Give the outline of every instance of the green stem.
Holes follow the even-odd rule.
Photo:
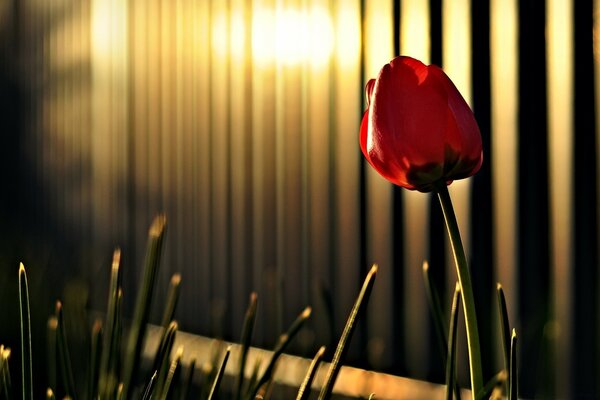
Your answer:
[[[465,254],[460,235],[459,229],[449,193],[444,181],[436,188],[443,212],[454,256],[458,278],[461,290],[463,307],[466,327],[471,380],[471,388],[474,399],[478,392],[483,388],[482,367],[479,338],[477,323],[473,290],[469,271]]]

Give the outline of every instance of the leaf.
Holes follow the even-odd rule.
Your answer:
[[[33,400],[32,361],[31,328],[29,295],[27,277],[24,265],[21,262],[19,269],[19,299],[20,321],[21,354],[22,376],[22,396],[23,400]]]
[[[319,400],[330,399],[332,391],[344,358],[347,351],[347,344],[351,338],[357,322],[364,312],[373,287],[378,267],[374,264],[366,277],[360,292],[350,314],[341,337],[339,341],[332,361],[323,386],[319,395]]]
[[[196,360],[194,357],[190,362],[188,369],[188,373],[185,379],[185,383],[184,383],[180,398],[182,400],[187,400],[191,391],[192,384],[195,370]]]
[[[10,348],[7,348],[0,344],[0,396],[3,395],[6,400],[11,399],[11,387],[12,385],[10,373],[9,362],[11,352]]]
[[[296,400],[307,400],[310,395],[310,390],[314,379],[318,370],[319,365],[323,358],[326,349],[325,346],[321,346],[312,360],[308,370],[302,383],[300,387],[297,395]]]
[[[57,319],[57,338],[58,360],[66,396],[71,398],[76,399],[76,392],[71,360],[69,352],[69,347],[66,334],[66,330],[64,322],[64,316],[62,304],[60,301],[56,301],[55,315]]]
[[[102,320],[97,319],[92,327],[90,360],[88,382],[88,399],[93,399],[98,396],[98,385],[100,365],[100,361],[102,353]]]
[[[178,329],[178,325],[176,321],[172,321],[168,328],[164,333],[158,348],[152,369],[153,370],[158,372],[157,384],[156,393],[162,394],[168,375],[170,364],[170,355],[172,351],[176,334]]]
[[[427,261],[424,261],[422,266],[423,272],[423,277],[428,301],[433,317],[434,326],[440,349],[444,362],[447,362],[447,354],[448,350],[447,343],[448,329],[442,309],[439,294],[431,278],[429,265]]]
[[[169,324],[174,318],[176,308],[178,303],[181,279],[181,276],[178,272],[171,277],[171,279],[167,297],[167,301],[164,310],[161,325],[165,328],[167,328]]]
[[[172,394],[176,385],[173,383],[178,381],[178,379],[180,372],[180,366],[183,353],[183,346],[178,348],[178,349],[175,357],[171,363],[169,367],[165,382],[162,389],[162,393],[159,399],[165,400],[172,397]]]
[[[306,321],[310,316],[312,311],[310,307],[306,307],[295,320],[289,328],[287,332],[281,335],[274,349],[273,354],[266,369],[261,377],[255,385],[250,393],[251,394],[250,398],[253,399],[256,395],[261,387],[271,379],[277,361],[290,342],[295,336]]]
[[[479,400],[489,399],[497,389],[502,387],[506,383],[507,377],[507,371],[503,369],[493,376],[484,386],[481,392],[475,398]]]
[[[461,294],[460,285],[456,283],[452,304],[448,338],[448,354],[446,364],[446,400],[452,400],[454,392],[458,392],[455,382],[456,352],[458,318],[458,312],[461,299]],[[457,393],[457,400],[461,398]]]
[[[500,329],[503,352],[504,369],[509,372],[510,362],[510,328],[508,316],[506,300],[502,286],[499,282],[497,285],[497,296],[499,313],[500,321]]]
[[[125,398],[129,398],[133,389],[134,377],[139,368],[139,360],[146,331],[149,315],[154,285],[160,262],[162,247],[166,225],[166,219],[163,215],[159,215],[154,220],[149,230],[144,272],[142,287],[139,291],[132,322],[130,329],[126,350],[123,376],[124,390]]]
[[[120,339],[121,335],[120,328],[120,306],[121,302],[119,298],[122,276],[120,264],[121,252],[118,248],[114,250],[112,259],[106,320],[106,335],[104,335],[103,352],[100,359],[99,382],[100,398],[109,398],[113,397],[117,386],[117,370],[116,366],[120,355]]]
[[[510,380],[509,389],[509,400],[518,400],[518,377],[517,354],[517,334],[515,329],[513,328],[512,332],[511,341],[511,351],[509,375],[509,382]]]
[[[215,397],[220,385],[229,357],[231,350],[231,346],[228,346],[225,353],[224,357],[216,374],[207,400],[213,400]]]
[[[57,331],[58,321],[55,315],[48,318],[47,329],[47,364],[48,386],[51,388],[57,388],[57,371],[56,371],[58,363],[57,360]]]
[[[154,391],[156,384],[158,374],[156,370],[155,370],[151,377],[149,381],[142,392],[142,395],[141,400],[150,400]]]
[[[241,396],[248,351],[252,337],[252,333],[255,321],[257,306],[257,294],[253,291],[250,295],[249,304],[245,316],[241,336],[241,353],[239,361],[236,388],[236,394],[235,398],[239,400]]]

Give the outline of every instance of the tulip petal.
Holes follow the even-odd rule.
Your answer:
[[[370,79],[367,83],[365,87],[366,97],[367,102],[367,106],[369,106],[371,101],[371,98],[375,84],[376,80],[374,79]]]
[[[446,91],[437,78],[429,74],[428,67],[417,60],[407,57],[400,57],[383,67],[375,85],[369,115],[367,147],[371,162],[385,177],[402,186],[417,186],[418,182],[413,180],[426,177],[428,183],[441,179],[442,168],[432,168],[433,164],[444,165],[444,138],[447,122],[446,115],[448,106]],[[408,169],[417,169],[412,174],[408,174]]]
[[[448,106],[448,126],[446,138],[446,143],[450,146],[454,153],[454,157],[446,160],[446,164],[445,168],[448,172],[446,176],[455,179],[460,179],[475,174],[480,168],[482,161],[482,141],[479,128],[472,111],[456,87],[444,72],[438,66],[430,66],[431,71],[445,88],[447,92]]]
[[[368,151],[367,150],[368,123],[368,119],[369,109],[367,109],[364,113],[361,124],[360,131],[360,146],[363,154],[369,163],[371,163]]]

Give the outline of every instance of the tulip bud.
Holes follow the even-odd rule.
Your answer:
[[[446,74],[438,67],[433,65],[427,66],[413,58],[402,56],[396,58],[382,68],[376,80],[370,80],[366,86],[368,107],[364,114],[360,131],[360,145],[365,158],[385,179],[399,186],[424,192],[432,191],[439,182],[449,184],[454,180],[471,176],[479,170],[483,159],[481,134],[471,109]]]

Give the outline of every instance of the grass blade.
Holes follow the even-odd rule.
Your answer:
[[[317,352],[310,364],[309,368],[305,377],[300,387],[297,395],[296,400],[306,400],[309,398],[311,386],[314,379],[318,370],[319,365],[323,358],[326,349],[323,345]]]
[[[102,353],[102,338],[103,334],[102,327],[102,321],[98,319],[94,322],[92,330],[91,341],[90,363],[88,373],[88,399],[93,400],[98,394],[98,385],[100,365],[100,361]]]
[[[154,391],[156,385],[158,374],[157,370],[156,372],[155,370],[149,381],[142,392],[142,395],[141,400],[150,400]]]
[[[66,392],[66,396],[75,399],[76,395],[75,383],[74,378],[66,333],[66,328],[64,322],[64,316],[62,304],[60,301],[56,301],[55,315],[57,319],[57,342],[58,358],[61,374],[63,381],[64,388]]]
[[[111,269],[106,320],[106,334],[104,337],[104,342],[102,347],[106,350],[102,354],[100,361],[99,382],[100,398],[110,398],[114,395],[117,385],[118,378],[115,373],[116,362],[115,358],[119,357],[118,344],[120,341],[120,324],[119,320],[120,312],[120,308],[119,293],[121,285],[122,276],[120,264],[121,254],[120,249],[114,249]]]
[[[457,400],[460,399],[460,395],[459,395],[455,380],[456,354],[457,333],[458,321],[458,312],[461,299],[460,285],[456,283],[452,304],[448,338],[448,351],[446,363],[446,400],[452,400],[453,396],[455,392]]]
[[[372,400],[376,398],[375,393],[371,393],[369,396],[368,400]]]
[[[150,309],[155,280],[158,271],[162,249],[162,244],[165,232],[166,220],[163,215],[159,215],[154,220],[149,230],[143,281],[142,286],[139,292],[136,304],[126,350],[124,373],[123,378],[125,398],[130,398],[133,387],[134,374],[138,371],[139,359],[145,335]]]
[[[169,332],[165,339],[164,343],[161,343],[162,347],[158,350],[162,353],[159,357],[160,361],[157,365],[156,370],[158,371],[158,375],[156,391],[160,396],[163,392],[164,386],[166,382],[168,375],[171,362],[170,356],[174,345],[176,333],[178,328],[177,322],[173,321],[169,327]]]
[[[151,371],[158,371],[158,393],[162,393],[162,385],[166,376],[170,362],[169,357],[171,353],[175,339],[176,333],[178,329],[178,324],[176,321],[172,321],[166,330],[164,331],[156,353],[153,365]]]
[[[175,357],[171,363],[169,367],[165,382],[162,389],[162,393],[159,398],[163,400],[173,397],[172,395],[178,379],[180,373],[182,354],[183,356],[183,347],[179,347]]]
[[[371,292],[373,287],[378,267],[374,264],[366,277],[360,292],[350,314],[343,332],[338,344],[329,370],[325,379],[325,382],[319,395],[319,400],[329,399],[332,393],[333,387],[340,369],[347,350],[347,344],[350,340],[359,318],[363,314]]]
[[[48,319],[47,328],[47,367],[48,383],[48,387],[53,388],[57,388],[57,364],[58,366],[57,357],[57,333],[58,321],[56,316],[52,316]]]
[[[165,328],[167,328],[170,322],[174,320],[175,311],[178,303],[181,279],[181,275],[179,273],[175,273],[171,278],[170,284],[167,296],[167,301],[164,309],[163,314],[161,325]]]
[[[448,346],[447,348],[448,327],[446,323],[446,318],[442,309],[441,303],[438,292],[431,277],[429,263],[424,260],[422,268],[427,298],[433,317],[434,326],[440,349],[443,358],[443,362],[447,362],[447,354]]]
[[[217,397],[215,397],[220,385],[220,383],[224,374],[225,368],[227,364],[231,350],[231,346],[228,346],[225,353],[224,357],[216,374],[207,400],[212,400]]]
[[[511,339],[511,351],[509,375],[509,400],[518,400],[518,378],[517,355],[517,336],[516,331],[517,330],[513,329]]]
[[[190,394],[193,381],[194,373],[195,372],[196,360],[194,357],[190,362],[188,369],[188,374],[186,375],[182,390],[180,397],[181,400],[185,400],[189,398],[189,394]]]
[[[247,394],[247,398],[253,400],[253,394],[252,392],[257,383],[259,378],[258,377],[260,369],[260,367],[262,363],[262,360],[259,356],[255,361],[255,363],[253,367],[252,373],[249,379],[248,386]]]
[[[267,383],[271,378],[277,361],[287,346],[310,316],[312,311],[310,307],[306,307],[291,325],[287,332],[281,335],[275,347],[270,361],[266,369],[261,377],[255,385],[250,393],[251,394],[250,398],[253,399],[263,385]]]
[[[510,328],[508,316],[506,300],[502,286],[499,282],[497,285],[497,297],[499,312],[500,320],[501,338],[503,350],[504,362],[504,367],[508,372],[510,365]]]
[[[19,269],[19,298],[20,320],[21,351],[22,379],[22,396],[23,400],[33,400],[32,361],[31,326],[30,313],[30,307],[28,286],[27,277],[24,265],[21,262]]]
[[[506,383],[507,377],[507,371],[503,369],[493,376],[484,386],[482,390],[476,397],[476,399],[481,400],[495,398],[503,398],[500,396],[494,398],[493,394]]]
[[[241,337],[241,353],[239,362],[236,386],[235,399],[240,400],[241,396],[244,377],[244,373],[247,359],[248,349],[249,349],[256,315],[257,305],[257,294],[253,291],[250,296],[249,304],[245,315]]]
[[[10,372],[9,364],[9,360],[11,353],[10,348],[6,348],[0,344],[0,394],[3,394],[5,399],[7,400],[11,399],[11,385],[12,387]]]

